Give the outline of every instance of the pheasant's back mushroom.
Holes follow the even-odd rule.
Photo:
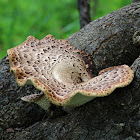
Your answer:
[[[82,51],[77,49],[69,44],[66,40],[56,40],[52,35],[48,35],[41,40],[39,40],[31,36],[28,37],[25,42],[18,46],[8,50],[8,54],[10,63],[10,68],[15,74],[16,80],[19,86],[23,86],[23,85],[31,83],[38,89],[43,92],[37,95],[35,94],[22,97],[23,100],[30,102],[36,102],[46,110],[49,105],[49,101],[56,105],[63,106],[70,106],[75,107],[83,104],[87,102],[96,97],[106,96],[112,92],[119,87],[123,87],[129,84],[132,80],[134,75],[132,70],[126,65],[116,66],[105,69],[101,71],[97,77],[93,77],[93,64],[90,57],[86,53]]]

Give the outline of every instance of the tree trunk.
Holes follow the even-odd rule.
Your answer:
[[[31,139],[36,140],[40,139],[47,140],[103,140],[125,140],[132,139],[134,140],[140,138],[140,103],[139,105],[140,97],[139,95],[140,91],[140,49],[139,45],[133,41],[133,35],[139,30],[140,24],[140,3],[134,3],[96,20],[86,26],[76,33],[66,39],[74,46],[85,51],[93,58],[95,73],[104,68],[115,65],[128,64],[132,68],[135,73],[135,77],[133,81],[129,86],[115,90],[109,97],[97,98],[78,108],[69,113],[65,113],[59,108],[52,107],[51,114],[54,114],[53,118],[48,118],[46,112],[36,105],[23,102],[20,98],[28,93],[29,94],[37,93],[40,92],[32,86],[28,86],[20,87],[16,84],[14,75],[10,72],[8,60],[6,56],[0,63],[0,139],[26,140]]]
[[[140,0],[132,0],[132,3],[137,2],[139,2]]]
[[[72,45],[77,47],[77,48],[81,49],[91,56],[93,59],[96,67],[98,71],[102,69],[113,65],[126,64],[131,65],[136,58],[137,58],[140,53],[140,51],[139,47],[134,44],[132,39],[135,32],[140,30],[140,12],[139,3],[135,3],[133,4],[125,7],[121,9],[106,15],[92,22],[83,28],[78,32],[72,35],[67,39]],[[131,47],[134,46],[136,47]]]
[[[90,7],[89,0],[77,0],[78,8],[79,12],[80,26],[82,28],[86,25],[91,22],[90,13]]]

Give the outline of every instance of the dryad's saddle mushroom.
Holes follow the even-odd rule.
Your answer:
[[[98,76],[94,77],[92,73],[92,62],[90,58],[86,53],[82,51],[77,49],[69,44],[67,40],[56,40],[52,35],[48,35],[41,40],[37,39],[32,36],[30,36],[20,45],[8,50],[9,61],[11,70],[14,72],[17,82],[19,86],[23,86],[26,84],[32,84],[42,92],[39,94],[34,94],[22,97],[22,100],[30,102],[34,102],[38,104],[43,108],[47,110],[50,105],[50,102],[54,104],[59,106],[70,107],[74,107],[79,106],[91,100],[96,97],[106,96],[113,92],[116,88],[121,87],[127,86],[132,80],[134,76],[133,72],[130,67],[126,65],[114,66],[100,71]]]

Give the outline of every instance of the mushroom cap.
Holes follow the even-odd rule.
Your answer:
[[[126,65],[114,66],[100,71],[98,76],[94,77],[92,69],[93,69],[93,63],[90,58],[86,53],[82,51],[77,49],[69,44],[67,40],[56,40],[52,35],[48,35],[41,40],[36,39],[32,36],[30,36],[20,45],[8,50],[7,52],[9,57],[10,67],[15,74],[16,80],[19,86],[23,86],[27,83],[31,83],[38,89],[43,92],[47,99],[51,102],[56,105],[65,106],[78,106],[83,104],[91,100],[96,97],[100,97],[109,95],[112,92],[119,87],[123,87],[127,85],[133,80],[134,74],[130,67]],[[37,98],[34,99],[37,100]]]

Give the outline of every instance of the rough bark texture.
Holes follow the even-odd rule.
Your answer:
[[[77,2],[79,13],[80,24],[80,28],[82,28],[87,25],[87,24],[91,22],[90,13],[90,7],[89,0],[77,0]]]
[[[132,37],[135,31],[139,30],[140,28],[140,3],[135,3],[130,6],[127,6],[121,9],[98,19],[92,22],[83,28],[78,32],[70,36],[67,40],[74,46],[85,51],[86,53],[91,55],[95,63],[97,70],[100,70],[106,67],[112,66],[113,65],[124,64],[128,64],[128,65],[132,64],[135,59],[137,58],[140,53],[140,51],[139,47],[135,46],[133,43]]]
[[[50,115],[54,114],[52,118],[48,118],[46,112],[36,105],[27,103],[20,100],[21,97],[27,94],[31,94],[39,92],[32,86],[28,86],[20,87],[16,84],[14,75],[10,72],[8,59],[4,58],[0,63],[0,139],[27,140],[73,140],[135,140],[140,138],[140,90],[140,46],[133,44],[132,38],[135,31],[139,30],[140,24],[140,3],[135,3],[96,20],[92,22],[78,32],[74,34],[67,39],[72,45],[85,51],[93,58],[96,67],[95,72],[110,66],[122,64],[128,64],[135,71],[135,77],[132,83],[127,87],[115,90],[110,96],[102,98],[97,98],[78,108],[69,113],[65,113],[59,108],[52,108]]]

